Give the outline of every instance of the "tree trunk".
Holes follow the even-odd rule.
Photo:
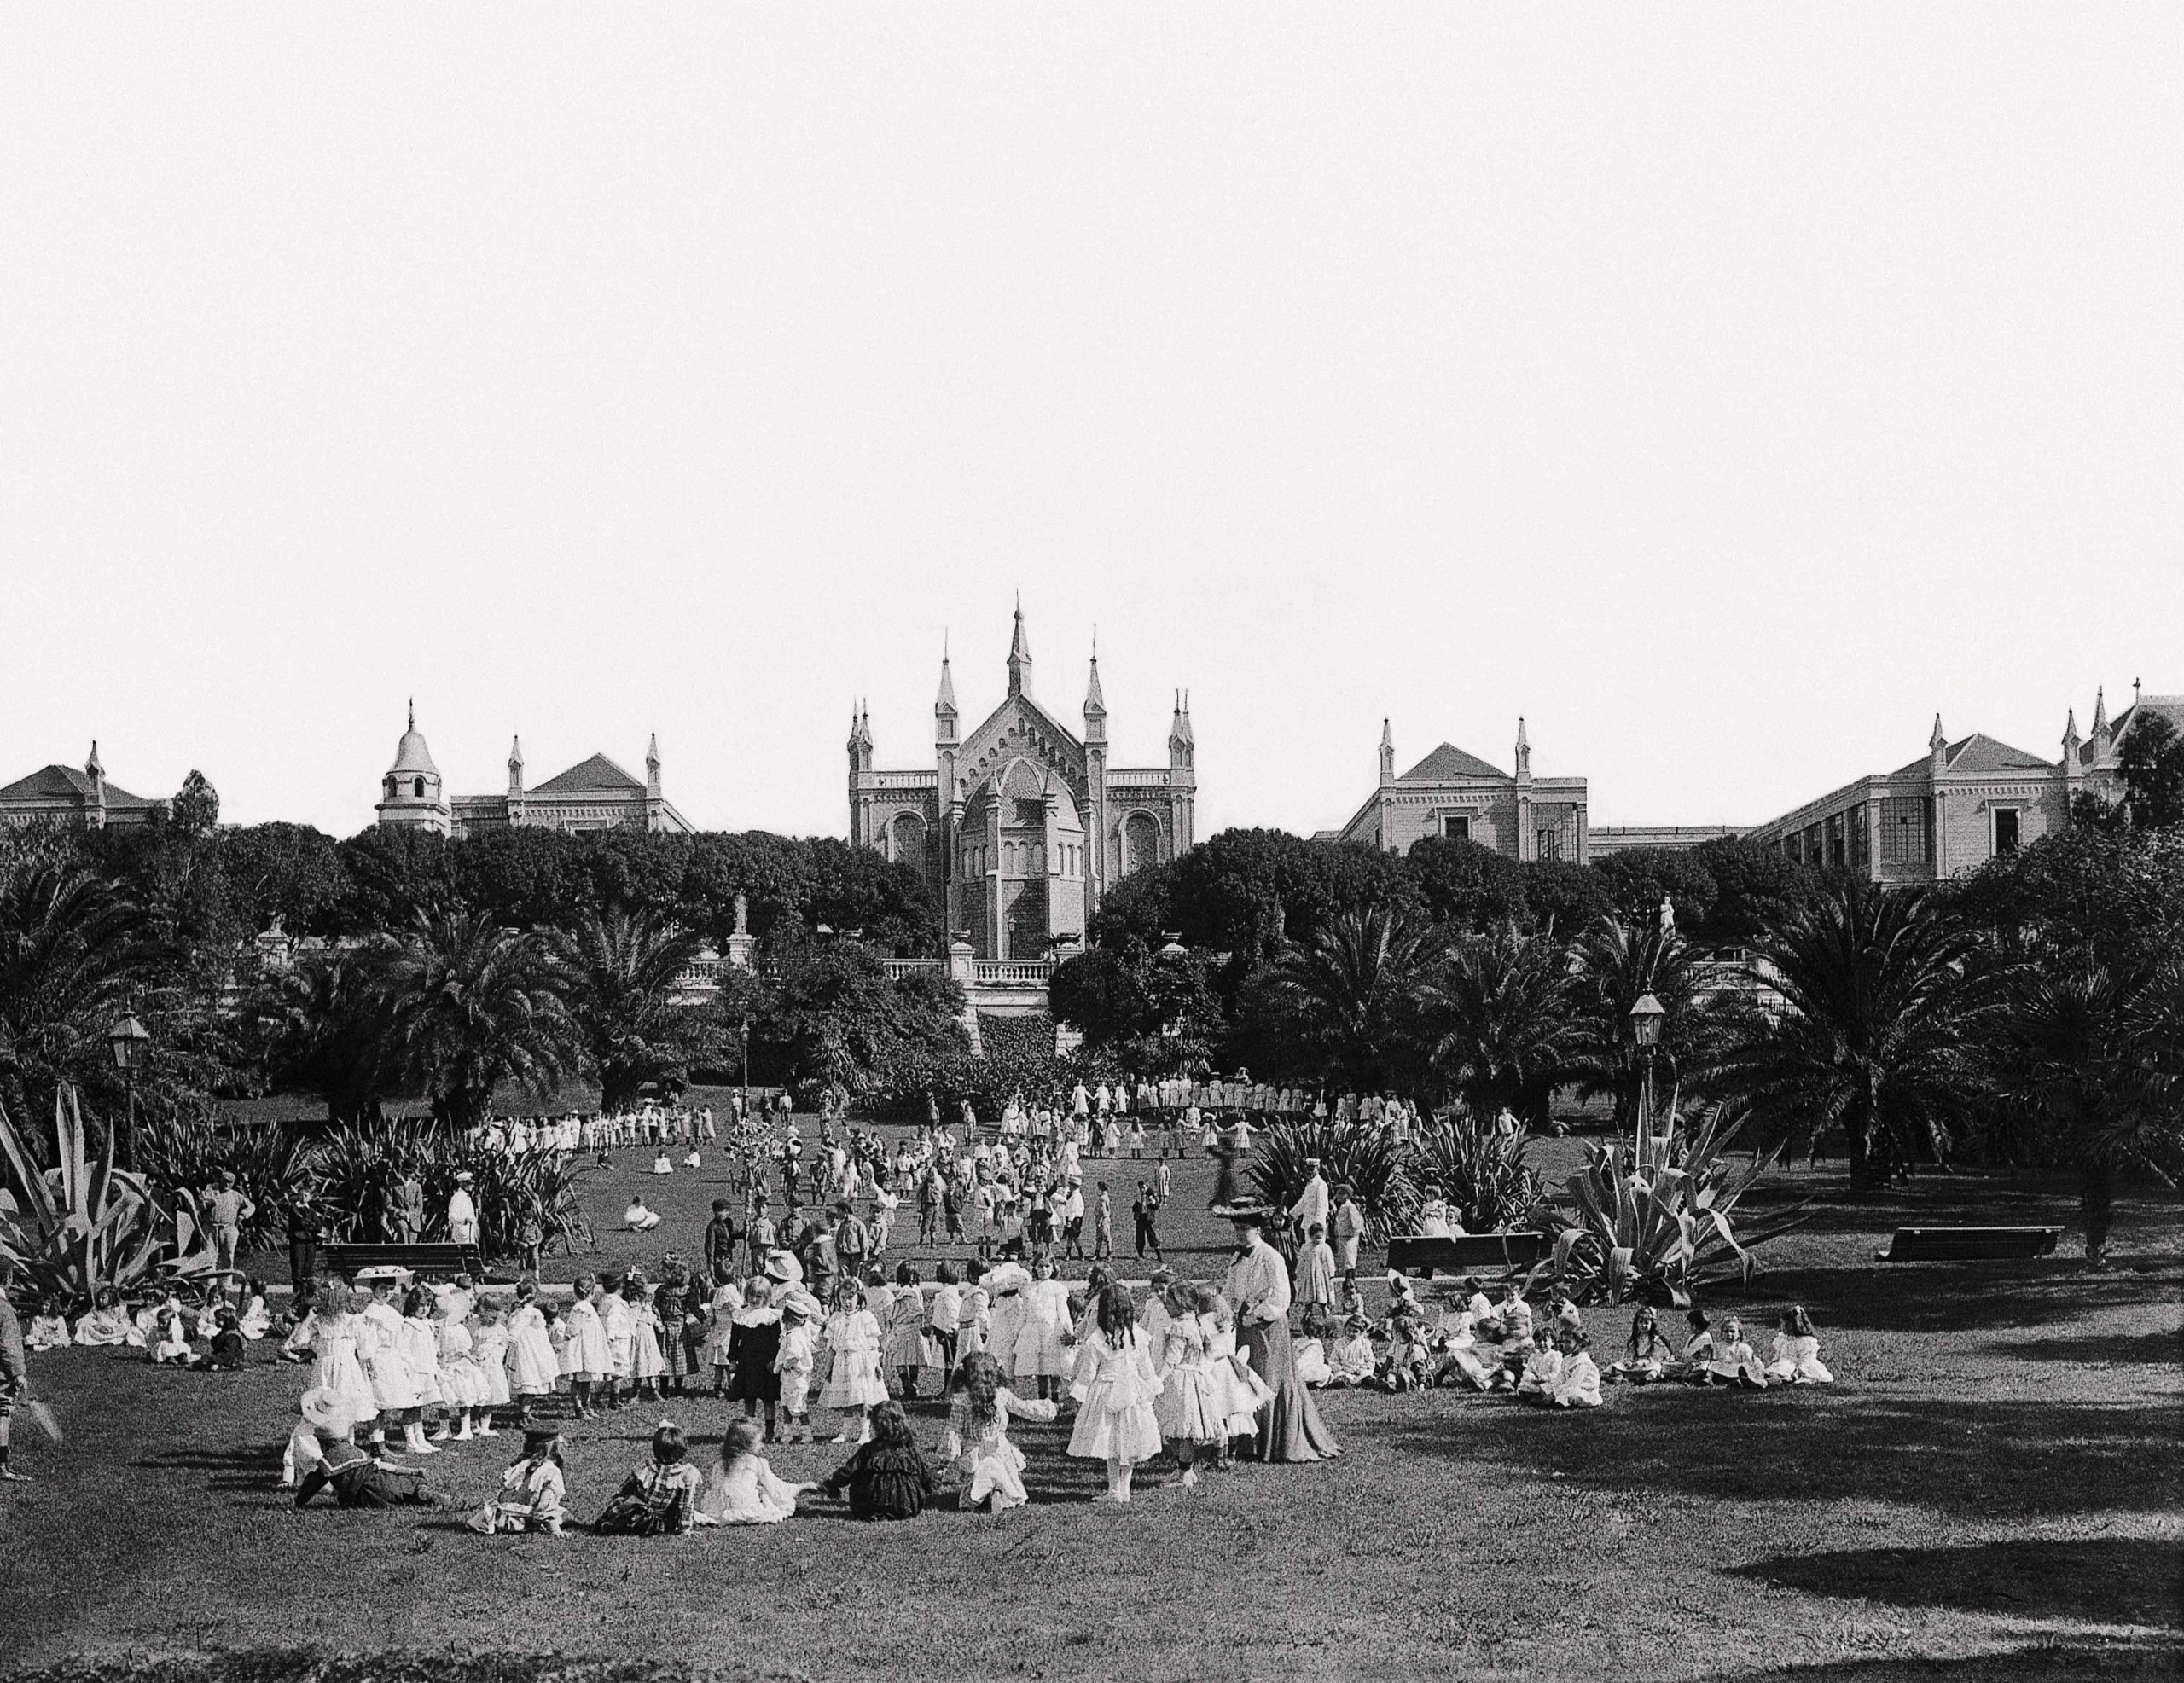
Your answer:
[[[2097,1269],[2107,1267],[2106,1255],[2113,1214],[2114,1175],[2112,1164],[2101,1158],[2088,1158],[2084,1166],[2082,1192],[2082,1208],[2086,1227],[2086,1254],[2088,1266]]]

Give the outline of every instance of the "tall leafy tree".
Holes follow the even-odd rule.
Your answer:
[[[1772,1015],[1750,1007],[1739,1014],[1734,1042],[1724,1048],[1714,1081],[1748,1099],[1759,1112],[1809,1136],[1839,1125],[1847,1140],[1853,1185],[1884,1184],[1892,1168],[1926,1151],[1945,1155],[1952,1129],[1966,1117],[1979,1071],[1974,996],[1966,980],[1972,940],[1947,919],[1928,890],[1886,888],[1848,876],[1829,879],[1809,902],[1757,944],[1783,1002]]]
[[[1285,1010],[1295,1034],[1292,1061],[1356,1092],[1414,1088],[1419,1071],[1415,1013],[1421,989],[1444,947],[1440,930],[1426,920],[1391,905],[1343,911],[1278,960],[1268,975],[1269,1002]]]
[[[2158,829],[2184,823],[2184,741],[2165,716],[2141,707],[2134,716],[2117,757],[2125,787],[2125,800],[2134,825]]]
[[[257,999],[255,1027],[264,1066],[280,1088],[314,1094],[323,1101],[334,1123],[364,1124],[380,1119],[384,1100],[401,1090],[405,1075],[391,1020],[397,947],[383,937],[359,946],[306,952],[290,968],[270,978]]]
[[[420,915],[390,969],[388,1020],[392,1045],[410,1079],[430,1097],[435,1117],[461,1128],[476,1124],[490,1114],[493,1093],[502,1082],[514,1082],[538,1094],[550,1089],[576,1067],[576,1036],[566,1003],[572,980],[547,937],[508,929],[485,914],[458,909]]]
[[[592,1066],[601,1084],[601,1105],[611,1111],[629,1106],[647,1082],[686,1077],[690,1061],[721,1049],[718,1029],[679,996],[680,979],[704,944],[697,933],[682,929],[648,909],[633,913],[619,908],[582,914],[564,943],[563,957],[571,982],[570,1003]]]
[[[102,879],[37,850],[12,851],[0,864],[0,1096],[15,1116],[38,1115],[49,1109],[62,1082],[86,1082],[102,1089],[110,1084],[111,1067],[106,1037],[114,1021],[125,1013],[152,973],[154,954],[139,908]]]
[[[1491,934],[1461,941],[1424,989],[1423,1004],[1434,1069],[1477,1119],[1491,1120],[1505,1107],[1529,1127],[1548,1124],[1553,1093],[1580,1071],[1584,1042],[1574,984],[1561,948],[1550,937],[1507,926]]]
[[[1664,928],[1657,915],[1629,920],[1606,916],[1592,924],[1572,946],[1570,956],[1581,1086],[1587,1091],[1612,1093],[1618,1131],[1634,1128],[1647,1063],[1635,1044],[1630,1012],[1642,996],[1651,995],[1664,1010],[1660,1042],[1654,1057],[1660,1071],[1675,1082],[1704,1077],[1715,1036],[1702,1003],[1697,954],[1674,928]]]

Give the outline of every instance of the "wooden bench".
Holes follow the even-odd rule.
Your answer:
[[[369,1268],[391,1268],[448,1277],[467,1273],[474,1280],[484,1279],[484,1258],[477,1244],[441,1242],[436,1243],[328,1244],[321,1248],[326,1270],[353,1279],[359,1270]]]
[[[1959,1227],[1897,1228],[1887,1250],[1876,1252],[1876,1260],[1885,1262],[2021,1260],[2047,1256],[2054,1252],[2062,1229],[2059,1226]]]
[[[1441,1268],[1457,1274],[1483,1268],[1529,1266],[1548,1253],[1551,1245],[1547,1234],[1536,1231],[1513,1231],[1503,1233],[1442,1236],[1409,1235],[1391,1237],[1388,1243],[1388,1265],[1393,1270],[1430,1277]]]

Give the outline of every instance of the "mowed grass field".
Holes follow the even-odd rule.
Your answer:
[[[909,1679],[1014,1676],[1142,1679],[1318,1677],[1955,1679],[2172,1678],[2184,1664],[2183,1213],[2167,1194],[2124,1200],[2116,1272],[2091,1277],[2069,1256],[2035,1264],[1879,1268],[1872,1255],[1899,1222],[2071,1220],[2070,1188],[1972,1177],[1934,1176],[1891,1198],[1853,1202],[1827,1168],[1771,1181],[1769,1200],[1818,1197],[1812,1221],[1767,1252],[1768,1272],[1709,1305],[1757,1320],[1793,1299],[1814,1314],[1836,1386],[1752,1396],[1663,1387],[1612,1391],[1606,1408],[1575,1418],[1470,1394],[1322,1394],[1345,1456],[1312,1467],[1235,1469],[1188,1493],[1156,1469],[1130,1509],[1091,1506],[1098,1470],[1063,1456],[1068,1426],[1020,1427],[1034,1503],[999,1520],[941,1509],[902,1526],[859,1526],[824,1500],[787,1525],[666,1540],[479,1539],[459,1524],[516,1449],[511,1436],[456,1448],[426,1463],[449,1512],[296,1512],[273,1481],[305,1371],[270,1360],[233,1377],[181,1374],[107,1350],[34,1356],[33,1378],[70,1432],[55,1448],[17,1419],[17,1461],[37,1482],[0,1489],[0,1663],[76,1674],[97,1654],[107,1674],[351,1678],[744,1675]],[[584,1183],[601,1249],[547,1270],[692,1255],[723,1166],[655,1179],[632,1151]],[[638,1407],[568,1431],[572,1507],[589,1518],[642,1454],[659,1408]],[[1224,1268],[1228,1231],[1205,1216],[1210,1166],[1184,1159],[1162,1228],[1172,1263],[1200,1274]],[[821,1477],[843,1453],[822,1444],[772,1452],[785,1477]],[[727,1411],[694,1399],[667,1407],[709,1450]],[[617,1231],[633,1187],[667,1217],[649,1237]],[[1112,1168],[1120,1240],[1129,1251],[1128,1192],[1150,1164]],[[1619,1346],[1629,1311],[1588,1312],[1597,1344]],[[944,1416],[929,1374],[918,1426],[930,1447]],[[1576,1158],[1573,1140],[1537,1148],[1550,1172]]]

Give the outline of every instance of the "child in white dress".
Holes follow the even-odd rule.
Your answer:
[[[619,1409],[634,1396],[635,1348],[636,1328],[630,1303],[619,1285],[607,1287],[599,1298],[596,1306],[609,1351],[603,1407],[608,1410]]]
[[[49,1297],[41,1302],[39,1312],[34,1315],[23,1335],[24,1348],[31,1351],[44,1351],[67,1348],[72,1342],[72,1334],[58,1299]]]
[[[1703,1310],[1694,1308],[1687,1312],[1686,1345],[1678,1359],[1668,1370],[1670,1377],[1696,1383],[1705,1383],[1716,1352],[1709,1319]]]
[[[853,1280],[845,1279],[835,1288],[833,1310],[823,1326],[823,1343],[831,1357],[828,1378],[818,1399],[818,1407],[840,1412],[840,1429],[832,1441],[836,1443],[861,1442],[869,1436],[868,1407],[888,1398],[880,1361],[882,1335],[878,1318],[865,1304],[864,1288]]]
[[[1832,1383],[1833,1375],[1821,1361],[1815,1330],[1802,1306],[1792,1305],[1783,1312],[1772,1345],[1765,1373],[1769,1381],[1797,1384]]]
[[[476,1436],[487,1438],[498,1435],[494,1424],[496,1410],[508,1407],[512,1401],[508,1360],[509,1338],[504,1309],[496,1299],[481,1300],[477,1313],[478,1326],[473,1335],[473,1356],[484,1380],[485,1396],[473,1411]]]
[[[1623,1358],[1612,1364],[1606,1376],[1612,1380],[1638,1384],[1651,1383],[1664,1377],[1672,1360],[1672,1350],[1664,1334],[1660,1332],[1655,1310],[1649,1306],[1641,1306],[1635,1313]]]
[[[1523,1376],[1517,1384],[1517,1392],[1521,1400],[1540,1405],[1548,1404],[1561,1378],[1563,1363],[1561,1355],[1555,1349],[1550,1329],[1541,1327],[1534,1336],[1532,1353],[1525,1362]]]
[[[1274,1392],[1238,1350],[1233,1308],[1220,1291],[1209,1284],[1199,1288],[1195,1297],[1202,1323],[1206,1326],[1209,1369],[1227,1408],[1228,1436],[1215,1460],[1216,1467],[1228,1466],[1233,1458],[1232,1445],[1236,1439],[1255,1436],[1258,1430],[1258,1410],[1273,1400]]]
[[[723,1283],[714,1289],[706,1310],[707,1326],[702,1353],[705,1362],[711,1369],[713,1396],[724,1396],[735,1361],[729,1347],[735,1314],[744,1307],[744,1298],[741,1289],[732,1283]]]
[[[659,1401],[660,1384],[668,1372],[662,1341],[662,1325],[650,1287],[634,1271],[624,1283],[621,1297],[630,1328],[630,1370],[634,1396],[647,1401]]]
[[[487,1393],[486,1373],[476,1359],[473,1338],[462,1312],[467,1299],[466,1294],[450,1291],[439,1299],[437,1316],[433,1323],[444,1406],[456,1418],[456,1441],[469,1442],[473,1436],[474,1413],[482,1407]]]
[[[514,1395],[518,1425],[527,1430],[535,1401],[553,1395],[561,1374],[560,1360],[554,1349],[545,1316],[537,1302],[537,1286],[527,1279],[517,1286],[514,1308],[508,1324],[505,1365],[508,1388]]]
[[[179,1298],[170,1293],[156,1312],[154,1341],[152,1345],[151,1359],[156,1364],[187,1361],[192,1352],[183,1307]]]
[[[1056,1278],[1053,1260],[1043,1257],[1035,1265],[1033,1282],[1021,1291],[1025,1315],[1017,1332],[1013,1371],[1019,1384],[1031,1378],[1039,1398],[1059,1398],[1070,1365],[1063,1334],[1071,1326],[1067,1287]]]
[[[1598,1407],[1602,1404],[1600,1373],[1589,1349],[1589,1336],[1581,1328],[1565,1330],[1559,1341],[1563,1364],[1552,1393],[1552,1402],[1559,1407]]]
[[[1301,1334],[1293,1345],[1292,1358],[1298,1382],[1309,1388],[1321,1388],[1328,1383],[1331,1373],[1326,1352],[1332,1326],[1327,1309],[1317,1303],[1304,1309],[1300,1326]]]
[[[1362,1386],[1370,1381],[1377,1367],[1377,1358],[1370,1336],[1371,1320],[1361,1313],[1350,1314],[1344,1325],[1344,1334],[1328,1350],[1329,1386],[1339,1388]]]
[[[1153,1405],[1163,1385],[1136,1321],[1135,1307],[1125,1287],[1112,1284],[1102,1291],[1097,1308],[1095,1331],[1079,1349],[1072,1391],[1082,1403],[1066,1452],[1073,1457],[1105,1460],[1108,1489],[1100,1500],[1128,1504],[1134,1465],[1160,1453],[1161,1431]]]
[[[266,1287],[264,1280],[252,1280],[247,1282],[239,1320],[239,1331],[243,1338],[253,1342],[264,1339],[271,1332],[272,1320],[266,1302]]]
[[[441,1412],[446,1399],[440,1376],[438,1339],[432,1314],[435,1306],[432,1292],[421,1286],[410,1288],[404,1302],[404,1316],[393,1332],[393,1352],[408,1368],[415,1390],[415,1401],[405,1425],[404,1442],[413,1454],[438,1453],[432,1445],[449,1439],[452,1432]],[[429,1442],[426,1437],[425,1425],[427,1419],[435,1422]]]
[[[697,1513],[700,1524],[775,1524],[793,1515],[798,1495],[816,1490],[816,1484],[793,1484],[778,1477],[759,1452],[764,1438],[763,1427],[756,1419],[744,1418],[731,1421],[723,1436],[717,1465],[710,1472],[698,1499]]]
[[[982,1505],[995,1515],[1029,1500],[1021,1479],[1026,1460],[1007,1435],[1013,1418],[1051,1423],[1060,1410],[1056,1402],[1019,1397],[1002,1383],[999,1365],[989,1354],[975,1352],[964,1357],[950,1380],[951,1413],[939,1448],[943,1460],[954,1464],[961,1486],[959,1506],[973,1510]]]
[[[610,1396],[613,1381],[613,1358],[604,1319],[606,1297],[603,1286],[591,1276],[579,1276],[575,1283],[573,1301],[564,1319],[565,1341],[559,1364],[572,1383],[575,1416],[588,1419],[595,1396]],[[595,1388],[607,1387],[603,1394]]]
[[[1725,1321],[1716,1358],[1706,1367],[1708,1384],[1732,1384],[1742,1389],[1765,1389],[1767,1383],[1766,1373],[1755,1351],[1745,1338],[1740,1320],[1733,1317]]]
[[[1182,1470],[1182,1484],[1194,1487],[1199,1477],[1194,1463],[1201,1454],[1216,1458],[1229,1437],[1228,1389],[1213,1372],[1206,1323],[1197,1312],[1195,1289],[1186,1281],[1171,1283],[1165,1296],[1162,1347],[1156,1364],[1161,1378],[1161,1389],[1153,1405],[1165,1444]]]
[[[486,1535],[539,1531],[561,1537],[566,1520],[566,1468],[561,1454],[561,1433],[554,1427],[527,1429],[521,1454],[502,1472],[499,1494],[470,1519],[471,1527]]]
[[[94,1307],[78,1320],[74,1334],[75,1344],[84,1347],[120,1346],[128,1343],[131,1322],[121,1308],[119,1293],[111,1287],[105,1287],[97,1293]]]

